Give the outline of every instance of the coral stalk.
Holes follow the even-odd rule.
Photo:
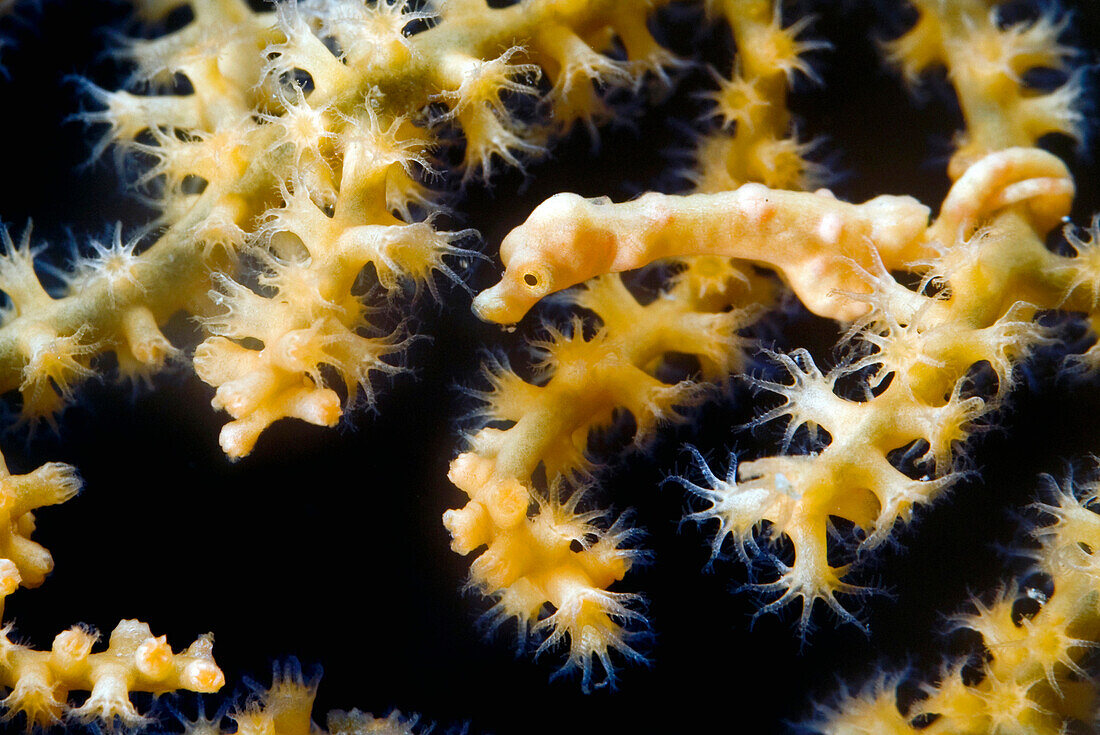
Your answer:
[[[759,416],[755,423],[785,420],[784,454],[741,463],[731,481],[719,481],[704,466],[711,488],[680,478],[686,487],[712,504],[691,518],[718,520],[721,536],[731,535],[741,550],[758,535],[791,543],[794,560],[772,559],[777,577],[761,586],[774,595],[764,611],[802,600],[801,627],[808,627],[814,600],[824,600],[844,621],[857,622],[836,597],[862,591],[847,581],[852,570],[846,562],[829,561],[839,542],[829,540],[832,516],[854,523],[851,559],[881,544],[896,523],[907,521],[915,508],[938,497],[957,475],[961,446],[1008,392],[1016,366],[1046,338],[1034,319],[1043,310],[1095,312],[1090,242],[1070,258],[1049,251],[1044,238],[1068,216],[1076,189],[1065,165],[1054,155],[1031,146],[1049,132],[1078,134],[1071,102],[1080,90],[1072,78],[1053,92],[1034,91],[1022,81],[1026,69],[1062,65],[1069,52],[1057,42],[1059,24],[1049,18],[1000,28],[986,2],[951,5],[917,3],[922,20],[890,48],[891,58],[913,74],[936,62],[947,65],[969,128],[948,172],[956,179],[932,224],[928,209],[910,197],[880,196],[860,206],[841,202],[826,190],[803,194],[746,182],[733,191],[672,196],[651,193],[622,204],[559,193],[542,204],[502,242],[503,279],[474,299],[474,312],[486,320],[517,322],[539,298],[595,276],[642,267],[661,258],[701,255],[731,257],[773,269],[809,310],[847,325],[847,359],[824,374],[805,350],[778,357],[791,382],[754,379],[756,385],[782,397],[783,404]],[[732,145],[755,130],[752,109],[782,102],[780,93],[763,81],[752,82],[758,49],[772,49],[771,67],[795,71],[797,26],[782,34],[777,21],[758,9],[729,19],[739,42],[752,37],[745,24],[768,22],[777,42],[743,44],[745,78],[716,96],[722,118],[736,123]],[[996,382],[992,395],[979,396],[971,386],[972,374],[987,364]],[[915,290],[902,285],[893,274],[909,272],[922,280]],[[803,431],[809,439],[808,452],[786,453]],[[855,376],[863,394],[846,393],[841,378]],[[695,180],[714,182],[715,176],[704,172]]]

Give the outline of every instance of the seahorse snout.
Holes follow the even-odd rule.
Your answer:
[[[529,299],[511,292],[506,281],[503,280],[494,286],[478,294],[474,299],[471,307],[474,314],[482,321],[500,324],[513,324],[521,320],[526,313],[535,304],[535,299]]]

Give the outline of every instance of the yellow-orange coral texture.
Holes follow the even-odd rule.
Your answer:
[[[1100,322],[1100,229],[1096,155],[1100,10],[1092,1],[894,0],[134,0],[127,2],[0,1],[4,69],[0,385],[7,397],[0,481],[3,727],[281,735],[425,732],[430,725],[479,732],[804,731],[818,733],[1073,733],[1099,730],[1100,636],[1097,327]]]

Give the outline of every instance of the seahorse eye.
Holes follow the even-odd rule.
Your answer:
[[[554,281],[553,272],[542,263],[527,264],[527,267],[520,271],[521,275],[522,287],[529,297],[537,299],[542,297],[554,290]]]
[[[553,271],[546,264],[539,262],[534,263],[529,263],[520,271],[522,274],[521,278],[523,283],[526,287],[534,292],[547,292],[553,289],[554,282]]]

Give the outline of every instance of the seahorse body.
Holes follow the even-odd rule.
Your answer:
[[[590,200],[571,193],[556,194],[537,207],[525,223],[511,232],[503,241],[500,252],[505,269],[500,282],[475,297],[472,311],[483,320],[507,324],[517,322],[542,297],[604,273],[630,270],[663,258],[704,254],[723,255],[765,264],[779,271],[810,310],[820,315],[847,321],[862,315],[866,304],[837,297],[838,292],[860,293],[868,289],[867,273],[878,270],[875,252],[888,269],[924,256],[930,209],[909,196],[880,196],[860,205],[838,201],[830,191],[796,192],[771,189],[751,182],[729,192],[683,196],[649,193],[629,202],[613,204],[605,197]]]

